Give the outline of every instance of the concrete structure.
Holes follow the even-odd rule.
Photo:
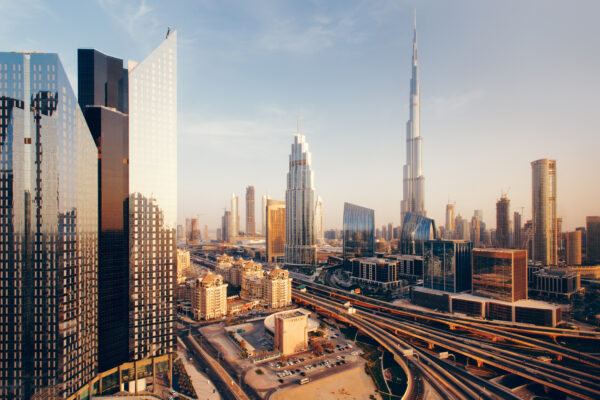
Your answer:
[[[581,276],[580,272],[563,268],[553,267],[544,268],[536,266],[529,266],[528,270],[529,294],[543,297],[558,298],[564,298],[569,299],[574,295],[583,291],[581,284]]]
[[[574,266],[582,264],[582,233],[583,232],[579,231],[566,232],[566,261],[567,265],[572,265]]]
[[[307,325],[308,315],[297,310],[296,312],[280,314],[275,316],[275,333],[274,337],[275,347],[285,356],[297,353],[308,349],[308,338]]]
[[[596,263],[600,263],[600,216],[587,216],[586,219],[586,258],[587,262],[591,264]]]
[[[287,175],[286,206],[286,220],[285,263],[291,265],[316,265],[315,211],[314,175],[311,166],[311,155],[305,137],[301,132],[301,126],[299,122],[289,158],[289,171]]]
[[[246,235],[252,237],[256,236],[256,231],[255,208],[255,193],[254,186],[248,186],[246,189]]]
[[[503,195],[496,203],[496,236],[495,247],[505,249],[510,248],[510,220],[509,216],[510,208],[510,201],[507,197]],[[479,247],[476,244],[475,247]]]
[[[177,252],[177,283],[181,283],[185,281],[184,272],[187,269],[191,267],[190,252],[184,249],[179,249],[178,247]]]
[[[556,265],[558,261],[556,199],[557,188],[556,169],[556,160],[540,159],[531,163],[532,169],[532,204],[533,226],[533,249],[532,260],[540,262],[545,265]]]
[[[285,202],[281,201],[268,199],[266,205],[266,232],[263,233],[266,235],[265,243],[266,247],[266,259],[268,263],[279,263],[284,262],[285,257],[286,221],[286,209]]]
[[[406,163],[403,168],[403,199],[401,202],[401,221],[404,221],[406,213],[411,213],[424,216],[426,215],[425,206],[425,179],[422,173],[422,162],[421,155],[422,139],[420,131],[420,90],[416,22],[416,17],[415,19],[411,77],[410,86],[410,116],[407,123],[406,138]]]
[[[292,303],[291,296],[292,289],[291,288],[292,278],[289,277],[289,272],[278,267],[276,267],[266,274],[262,284],[264,285],[263,294],[264,304],[269,308],[277,308],[289,306]]]
[[[527,254],[525,250],[494,249],[473,249],[472,254],[473,264],[472,287],[472,294],[477,296],[488,297],[509,302],[513,302],[518,300],[527,299],[527,291],[528,287],[527,282]]]
[[[192,296],[192,309],[195,320],[206,320],[223,317],[227,314],[227,284],[223,282],[223,277],[212,273],[208,273],[203,277],[196,280],[196,284]]]

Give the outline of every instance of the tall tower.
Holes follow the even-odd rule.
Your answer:
[[[409,212],[425,216],[426,214],[424,200],[424,187],[425,179],[422,173],[422,160],[421,156],[422,138],[420,132],[420,94],[419,71],[417,41],[416,18],[415,13],[414,35],[412,65],[412,72],[410,84],[410,117],[407,123],[406,144],[406,163],[403,168],[403,199],[401,203],[401,220],[403,223],[405,214]]]
[[[523,236],[522,233],[522,229],[521,214],[517,212],[514,212],[513,221],[513,230],[514,234],[513,239],[513,245],[512,247],[516,249],[521,249],[522,247]]]
[[[323,205],[321,196],[317,196],[317,200],[315,210],[315,239],[319,245],[324,243],[324,234]]]
[[[503,195],[497,202],[496,206],[497,210],[496,242],[496,247],[500,248],[509,249],[509,242],[510,234],[509,236],[510,224],[509,213],[510,205],[510,201],[507,197]]]
[[[286,264],[295,265],[316,265],[316,247],[314,219],[315,211],[315,196],[313,182],[313,172],[310,167],[311,161],[311,155],[305,137],[301,132],[301,126],[299,122],[291,149],[291,153],[289,157],[289,171],[287,177],[286,204],[286,229],[285,260]]]
[[[266,236],[267,232],[266,221],[267,215],[266,206],[267,208],[267,203],[270,198],[271,197],[267,194],[266,194],[262,196],[261,214],[261,218],[262,222],[261,232],[263,236]]]
[[[254,186],[248,186],[246,189],[246,235],[254,237],[256,234],[255,209],[255,193]]]
[[[533,237],[532,260],[541,262],[545,265],[557,265],[557,253],[556,232],[557,228],[556,205],[556,160],[541,159],[532,162],[532,204],[533,226]]]
[[[239,237],[239,219],[238,208],[239,204],[237,195],[234,193],[232,193],[231,204],[231,209],[230,220],[231,218],[229,229],[230,240],[235,237]]]
[[[452,233],[454,232],[455,228],[455,207],[454,203],[448,203],[446,207],[445,229],[448,233],[450,238],[451,236],[452,238]]]

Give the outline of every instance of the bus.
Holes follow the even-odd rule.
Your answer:
[[[306,377],[305,377],[301,379],[297,382],[301,385],[306,384],[310,382],[310,378]]]

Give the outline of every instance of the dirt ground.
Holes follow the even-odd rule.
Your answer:
[[[275,392],[269,399],[276,400],[301,399],[336,400],[359,400],[368,399],[371,394],[377,399],[381,399],[372,380],[364,371],[364,364],[362,363],[356,367],[337,374],[333,374],[329,376],[304,385],[294,385],[281,391]]]

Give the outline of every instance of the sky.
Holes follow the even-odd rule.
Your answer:
[[[245,186],[256,186],[257,226],[260,230],[260,199],[265,192],[275,199],[284,200],[289,155],[298,117],[303,119],[303,131],[311,149],[316,191],[323,199],[325,228],[341,228],[344,201],[375,209],[377,227],[390,222],[399,226],[411,62],[413,13],[416,8],[421,72],[421,130],[427,213],[443,226],[446,203],[455,202],[456,212],[470,219],[474,209],[483,209],[486,225],[495,228],[495,203],[502,193],[508,193],[512,211],[524,211],[525,219],[531,218],[531,161],[542,158],[557,159],[558,214],[566,231],[585,224],[585,216],[600,214],[600,1],[497,0],[417,1],[354,0],[308,1],[186,1],[114,0],[82,1],[0,0],[0,51],[41,51],[58,53],[76,92],[77,82],[77,48],[95,48],[107,54],[127,60],[141,61],[164,40],[168,25],[178,30],[178,221],[195,215],[214,232],[233,191],[240,197],[240,220],[244,221]]]

